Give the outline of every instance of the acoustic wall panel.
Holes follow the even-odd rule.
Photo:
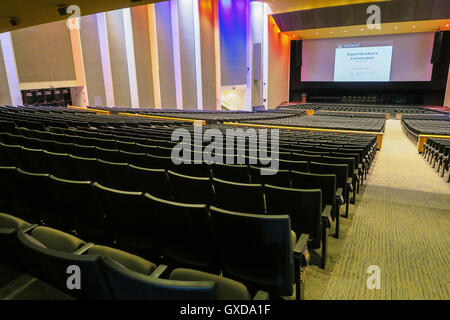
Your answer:
[[[20,82],[70,81],[75,81],[76,77],[69,29],[67,27],[66,20],[51,23],[23,29],[16,30],[11,33],[13,42],[19,79]]]
[[[127,53],[125,36],[123,12],[122,10],[116,10],[106,13],[106,21],[108,33],[109,48],[111,67],[115,103],[116,107],[132,107],[131,98],[129,77],[127,57]]]
[[[106,106],[106,99],[104,81],[103,75],[98,28],[96,15],[91,15],[89,16],[85,16],[81,18],[81,24],[80,35],[82,48],[87,90],[88,90],[89,98],[88,104],[92,106]]]
[[[171,5],[170,1],[167,1],[154,4],[155,10],[155,15],[157,31],[158,52],[159,62],[160,92],[161,92],[161,107],[164,109],[176,109],[177,107],[176,91],[174,67],[173,38],[172,33],[171,10]]]
[[[289,79],[290,57],[290,41],[289,37],[281,33],[276,32],[275,24],[274,20],[270,16],[269,20],[268,35],[269,46],[268,90],[268,108],[274,109],[283,102],[289,101]]]
[[[200,0],[199,3],[200,30],[201,46],[201,62],[203,109],[206,110],[215,110],[217,106],[217,83],[216,79],[217,75],[216,70],[216,65],[221,61],[216,61],[215,44],[215,10],[217,10],[214,5],[216,1],[212,0]]]
[[[181,76],[183,104],[183,109],[197,109],[197,96],[196,73],[196,63],[195,42],[194,25],[193,2],[199,0],[186,0],[177,2],[178,14],[179,40]]]
[[[135,58],[137,74],[137,83],[139,96],[140,108],[150,108],[154,109],[155,107],[152,67],[151,55],[152,55],[150,40],[148,11],[147,6],[139,6],[137,7],[131,8],[131,13],[133,29],[134,43]]]
[[[8,82],[7,75],[4,62],[3,53],[0,47],[0,106],[8,104],[11,104],[11,100],[9,87]],[[1,47],[1,43],[0,41],[0,45]]]
[[[221,68],[222,86],[226,86],[247,85],[247,41],[250,41],[247,38],[247,10],[249,10],[249,0],[235,0],[231,1],[227,0],[218,2],[219,8],[220,42],[221,56]]]

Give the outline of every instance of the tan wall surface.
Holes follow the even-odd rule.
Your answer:
[[[81,25],[80,34],[82,46],[87,89],[89,97],[89,105],[94,106],[95,104],[95,98],[101,98],[102,106],[106,106],[106,98],[103,74],[101,56],[99,40],[97,20],[96,15],[81,17]]]
[[[66,25],[66,20],[18,30],[11,33],[16,59],[17,69],[20,82],[35,82],[76,80],[76,76],[75,71],[69,30]]]
[[[11,100],[8,83],[7,76],[4,63],[3,54],[3,53],[0,47],[0,105],[11,104]]]
[[[106,13],[106,19],[108,34],[109,47],[111,64],[111,68],[115,102],[116,107],[131,107],[131,98],[127,58],[124,23],[122,10],[117,10]]]
[[[133,31],[136,68],[140,108],[155,108],[154,93],[151,56],[151,50],[149,30],[149,23],[147,6],[140,6],[138,7],[131,8],[131,12]]]

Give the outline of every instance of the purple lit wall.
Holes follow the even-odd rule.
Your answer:
[[[219,8],[219,24],[220,36],[221,58],[221,66],[222,86],[241,85],[245,85],[247,82],[246,75],[247,77],[247,39],[248,41],[247,18],[250,7],[250,0],[220,0],[218,4]]]

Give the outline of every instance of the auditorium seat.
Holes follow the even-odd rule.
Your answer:
[[[284,187],[291,187],[290,174],[290,170],[273,170],[266,168],[262,168],[251,166],[249,166],[251,181],[252,184],[263,184],[263,185],[267,184]]]
[[[129,165],[128,168],[128,172],[127,176],[122,178],[127,180],[128,185],[135,187],[130,191],[145,192],[155,196],[164,199],[169,200],[173,199],[173,191],[166,172],[164,169],[152,169]]]
[[[98,177],[96,181],[108,187],[127,191],[130,187],[130,183],[126,177],[128,173],[128,163],[120,163],[105,161],[101,159],[97,159],[97,177]]]
[[[163,200],[155,197],[147,193],[145,196],[150,204],[155,218],[154,226],[157,237],[157,242],[165,261],[170,265],[176,267],[186,267],[215,272],[220,272],[218,256],[215,239],[207,206],[203,204],[186,204]]]
[[[344,201],[337,204],[340,206],[345,204],[346,206],[345,213],[344,217],[348,218],[349,206],[349,195],[351,191],[352,182],[350,177],[348,179],[348,168],[346,164],[334,164],[322,163],[310,162],[310,172],[317,174],[336,174],[336,184],[337,188],[342,188],[343,192],[342,194],[343,196],[340,200]]]
[[[69,160],[72,164],[75,169],[77,176],[77,180],[84,181],[96,181],[98,176],[97,163],[97,158],[89,158],[81,157],[70,154],[69,156]]]
[[[132,252],[144,257],[152,257],[157,262],[158,252],[156,245],[155,228],[155,219],[154,210],[143,196],[143,192],[127,192],[110,188],[94,183],[93,186],[96,197],[100,202],[108,221],[110,232],[115,244],[120,248],[127,251]]]
[[[279,160],[279,168],[282,170],[293,170],[303,172],[309,172],[309,165],[307,161],[286,160],[285,160]]]
[[[218,178],[213,178],[213,183],[215,194],[214,206],[226,209],[226,210],[235,211],[241,210],[247,213],[261,214],[265,214],[264,196],[261,184],[249,184],[239,183],[217,179]]]
[[[246,165],[239,165],[217,164],[213,164],[211,167],[212,175],[214,178],[231,181],[241,183],[250,183],[250,180],[248,168]]]
[[[98,199],[94,193],[91,181],[80,181],[64,180],[50,175],[51,182],[61,200],[65,207],[65,211],[71,224],[79,236],[92,242],[105,243],[110,243],[110,239],[107,235],[106,224],[106,218],[104,214],[104,210],[101,206]]]
[[[32,221],[41,222],[47,226],[68,231],[72,230],[71,223],[66,215],[66,211],[64,205],[58,195],[52,184],[48,174],[40,174],[27,172],[19,168],[17,171],[20,179],[23,183],[23,188],[22,192],[28,199],[33,217]]]
[[[332,216],[335,221],[335,237],[339,239],[339,223],[340,209],[337,203],[339,203],[342,196],[342,188],[337,189],[336,184],[336,174],[317,174],[300,172],[292,171],[291,174],[292,188],[301,189],[320,189],[322,192],[322,211],[324,211],[326,206],[328,205],[332,207]]]
[[[4,265],[17,270],[26,271],[18,252],[17,243],[17,232],[20,230],[26,230],[32,226],[31,224],[23,220],[13,216],[4,213],[0,213],[0,252],[2,253],[0,256],[0,264]]]
[[[289,216],[285,215],[276,216],[247,214],[228,211],[211,206],[210,211],[211,217],[219,247],[220,255],[224,276],[240,282],[247,286],[250,291],[257,290],[265,290],[275,297],[285,297],[295,295],[297,299],[301,299],[303,291],[303,277],[301,277],[302,270],[307,264],[306,256],[308,235],[298,235],[298,242],[295,234],[291,230]]]
[[[322,193],[320,189],[301,189],[285,188],[268,185],[265,185],[264,190],[266,198],[267,213],[272,215],[287,214],[290,216],[292,230],[297,234],[309,234],[308,249],[317,249],[322,248],[321,263],[321,268],[325,270],[327,251],[327,229],[330,225],[331,214],[332,206],[326,206],[322,211]]]
[[[198,204],[212,204],[214,200],[214,193],[211,182],[211,178],[197,177],[188,176],[180,174],[170,171],[168,171],[168,175],[173,189],[174,201],[183,203]]]

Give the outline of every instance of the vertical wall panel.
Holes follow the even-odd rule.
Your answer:
[[[290,41],[289,37],[279,32],[279,29],[276,25],[271,15],[269,18],[268,36],[269,48],[268,71],[268,107],[273,109],[283,102],[289,101],[289,78],[290,56]]]
[[[132,107],[131,99],[128,66],[123,15],[122,10],[117,10],[106,13],[106,21],[107,25],[109,46],[111,66],[115,103],[116,107]]]
[[[216,61],[215,46],[215,31],[214,10],[215,0],[199,0],[200,21],[201,51],[202,77],[202,84],[203,106],[203,110],[215,110],[216,108],[218,96],[216,97],[217,90],[216,85],[216,69],[215,67],[218,61]]]
[[[223,0],[218,3],[219,7],[220,40],[221,56],[221,68],[222,86],[246,85],[247,81],[247,39],[247,11],[249,8],[249,0]]]
[[[173,38],[172,34],[171,11],[171,5],[169,1],[154,4],[155,8],[155,14],[157,31],[159,66],[161,100],[161,105],[163,109],[176,109],[177,106],[174,69]]]
[[[80,33],[86,81],[86,85],[89,95],[89,105],[94,106],[99,102],[101,102],[100,106],[106,106],[106,99],[104,82],[101,57],[99,36],[98,31],[97,19],[96,15],[81,17],[81,26]]]
[[[18,74],[21,82],[35,82],[76,80],[76,77],[72,52],[70,33],[65,20],[18,30],[11,32],[13,42]]]
[[[6,105],[7,104],[11,104],[11,100],[10,93],[7,76],[4,62],[3,53],[0,47],[0,106]],[[0,41],[0,45],[1,47],[1,43]]]
[[[182,1],[178,1],[178,17],[179,33],[180,55],[181,75],[182,85],[183,107],[185,109],[197,109],[197,96],[196,73],[195,39],[194,28],[193,1],[199,1],[197,0],[184,0]]]
[[[251,2],[250,6],[251,10],[251,23],[252,59],[252,77],[251,81],[252,91],[252,106],[258,106],[263,105],[263,88],[262,65],[262,60],[263,48],[262,44],[264,40],[264,23],[268,23],[265,18],[264,3],[260,2]]]
[[[141,108],[155,108],[152,68],[152,64],[151,57],[152,53],[151,48],[149,30],[149,22],[147,6],[139,6],[137,7],[131,8],[131,14],[133,27],[134,43],[137,78],[139,98]]]

